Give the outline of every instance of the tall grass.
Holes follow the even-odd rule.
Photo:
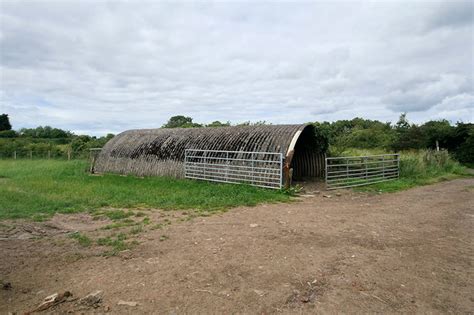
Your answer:
[[[447,151],[420,150],[418,151],[411,151],[401,152],[400,157],[400,178],[397,180],[375,184],[358,188],[358,190],[368,191],[391,192],[407,189],[417,186],[435,183],[441,181],[457,178],[466,174],[466,168],[452,158]]]
[[[452,159],[448,152],[444,150],[441,151],[425,150],[413,152],[403,152],[400,157],[400,178],[416,179],[429,178],[451,174],[455,174],[462,175],[466,169],[456,161]]]

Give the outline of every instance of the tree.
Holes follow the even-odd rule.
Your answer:
[[[17,131],[11,130],[3,130],[5,131],[0,131],[0,138],[14,138],[18,136],[16,132]]]
[[[329,130],[325,124],[321,124],[317,122],[313,123],[314,128],[315,138],[316,141],[315,146],[318,152],[323,153],[327,152],[329,148]]]
[[[202,127],[202,125],[201,124],[193,123],[193,118],[181,115],[177,116],[172,116],[165,125],[162,126],[162,128],[187,128],[198,127]]]
[[[450,138],[448,150],[454,153],[455,156],[460,162],[468,164],[472,167],[474,164],[474,123],[462,123],[458,122],[453,133]]]
[[[87,135],[81,135],[76,137],[71,141],[71,147],[74,152],[83,151],[87,150],[89,148],[88,144],[92,139],[93,138]]]
[[[269,123],[264,120],[262,121],[257,121],[255,122],[247,121],[237,124],[237,126],[256,126],[271,125],[271,123]]]
[[[436,142],[438,142],[439,146],[444,149],[449,148],[450,144],[450,139],[455,131],[455,127],[451,126],[448,120],[439,120],[437,121],[429,121],[420,126],[421,130],[423,134],[424,147],[431,148],[436,148]]]
[[[420,127],[415,124],[411,125],[406,117],[406,113],[402,113],[398,121],[395,126],[396,137],[392,145],[392,149],[396,151],[411,149],[419,149],[424,148],[425,140],[424,136],[423,131]]]
[[[12,128],[11,123],[10,125],[8,114],[4,114],[0,115],[0,131],[11,130]]]
[[[229,121],[225,123],[223,123],[219,121],[215,121],[210,124],[207,124],[206,127],[223,127],[230,126],[230,122]]]
[[[406,113],[402,113],[399,117],[399,119],[396,124],[395,127],[395,129],[400,130],[406,130],[410,128],[410,125],[408,120],[406,117]]]
[[[69,131],[66,131],[61,129],[55,128],[53,128],[49,126],[38,126],[40,127],[32,128],[24,128],[20,129],[20,135],[24,137],[38,138],[51,139],[61,139],[70,138],[74,135]]]

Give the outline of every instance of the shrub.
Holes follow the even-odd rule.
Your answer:
[[[18,136],[16,132],[17,131],[11,130],[3,130],[5,131],[0,131],[0,138],[14,138]]]
[[[448,152],[445,150],[438,151],[428,150],[422,150],[415,152],[405,152],[401,154],[400,161],[400,177],[405,178],[412,178],[433,177],[442,175],[448,173],[455,173],[459,174],[463,173],[464,168],[456,161],[452,159]]]

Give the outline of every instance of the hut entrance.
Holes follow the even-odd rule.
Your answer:
[[[294,153],[290,167],[293,168],[293,180],[298,181],[319,179],[324,177],[325,161],[325,154],[321,152],[320,148],[318,148],[318,142],[315,136],[314,126],[308,125],[303,130],[299,136],[294,149]]]

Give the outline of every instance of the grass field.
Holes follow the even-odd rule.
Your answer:
[[[137,178],[139,177],[114,175],[92,176],[87,173],[88,162],[84,161],[30,160],[2,160],[0,164],[0,219],[29,218],[40,220],[48,217],[56,213],[67,213],[91,211],[104,207],[131,208],[149,207],[168,210],[179,209],[192,209],[202,212],[213,212],[237,206],[250,206],[265,202],[289,201],[290,196],[282,191],[264,189],[243,185],[232,185],[158,177]]]
[[[238,206],[251,206],[265,202],[282,202],[290,200],[290,194],[280,191],[259,188],[243,185],[218,184],[208,182],[159,177],[140,177],[115,175],[93,176],[87,172],[88,162],[79,160],[71,161],[47,160],[0,160],[0,219],[30,218],[41,220],[51,216],[55,213],[67,213],[91,211],[106,207],[117,208],[158,208],[166,210],[189,209],[205,214]],[[360,191],[392,192],[451,179],[466,175],[466,169],[450,158],[448,152],[419,151],[417,152],[406,152],[401,155],[399,180],[374,184],[355,188]]]

